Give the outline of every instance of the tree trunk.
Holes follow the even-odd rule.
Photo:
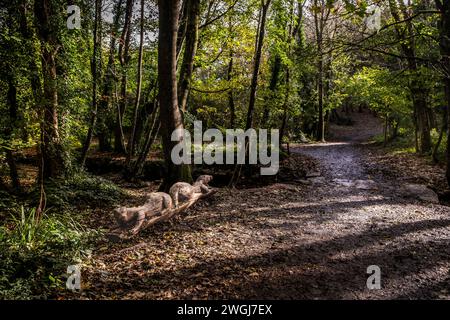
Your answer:
[[[20,31],[22,35],[25,40],[25,46],[29,53],[29,60],[28,64],[29,68],[28,76],[35,105],[35,109],[38,114],[42,114],[42,103],[43,95],[38,66],[36,62],[37,60],[35,49],[33,42],[33,33],[28,25],[27,18],[27,11],[28,9],[26,0],[22,0],[18,8],[19,12],[19,19]],[[40,159],[38,181],[42,183],[43,175],[42,173],[43,169],[42,162],[42,142],[40,145]],[[37,210],[42,212],[42,200],[38,206]],[[43,193],[43,183],[40,184],[41,192],[41,196]],[[41,137],[42,135],[42,120],[41,122]]]
[[[441,19],[439,23],[440,39],[441,63],[444,76],[444,85],[447,113],[447,135],[446,156],[447,160],[446,169],[446,176],[448,185],[450,186],[450,0],[435,0],[436,5],[437,9],[441,12]]]
[[[389,0],[390,11],[394,19],[397,23],[395,27],[397,38],[401,41],[400,48],[408,63],[408,69],[414,73],[418,73],[418,66],[416,58],[416,46],[414,38],[414,32],[411,20],[407,20],[410,16],[410,14],[406,8],[405,4],[400,0],[398,0],[398,5],[396,0]],[[429,124],[427,98],[427,94],[423,88],[423,84],[419,81],[417,76],[415,80],[411,81],[410,88],[415,114],[417,120],[419,147],[419,153],[429,153],[431,150],[430,122]],[[404,21],[406,27],[402,28],[399,23]]]
[[[445,93],[447,104],[447,130],[446,135],[447,133],[446,155],[447,162],[446,167],[446,176],[448,185],[450,186],[450,76],[449,78],[450,73],[447,73],[447,77],[445,80]],[[447,64],[447,72],[450,72],[450,61],[448,61]],[[447,59],[450,60],[450,49],[447,54]],[[450,27],[450,21],[448,21],[447,26]],[[447,14],[449,14],[449,9],[447,9]]]
[[[157,110],[155,110],[153,115],[153,119],[151,127],[149,128],[148,133],[141,151],[137,160],[135,163],[132,174],[133,178],[134,177],[141,175],[144,167],[145,162],[153,144],[158,134],[160,129],[161,123],[158,116]]]
[[[235,122],[236,114],[234,98],[233,90],[231,82],[233,78],[234,58],[234,52],[232,47],[230,47],[228,68],[227,69],[227,79],[230,89],[228,92],[228,105],[230,117],[229,128],[232,129],[235,127]],[[228,29],[229,29],[229,33],[232,40],[231,44],[234,39],[232,20],[232,16],[230,14]]]
[[[39,37],[41,44],[41,57],[43,80],[43,120],[42,124],[43,138],[42,155],[44,164],[43,171],[43,178],[56,178],[64,175],[66,171],[66,165],[64,157],[64,152],[59,132],[58,119],[57,66],[57,57],[60,46],[58,36],[59,32],[58,29],[60,26],[54,24],[56,18],[61,11],[58,5],[49,0],[36,0],[34,4],[34,14]]]
[[[432,147],[430,131],[431,130],[429,120],[427,106],[426,94],[421,87],[422,84],[413,81],[411,86],[411,90],[413,98],[413,103],[416,107],[417,113],[418,126],[419,140],[419,152],[423,154],[430,153]]]
[[[280,127],[279,143],[280,147],[282,144],[283,138],[286,134],[288,117],[289,113],[288,114],[290,87],[290,74],[289,67],[286,67],[286,75],[285,86],[286,84],[285,100],[283,106],[283,114],[281,128]]]
[[[178,106],[177,85],[177,60],[177,37],[180,0],[159,1],[159,32],[158,55],[158,66],[159,88],[159,96],[162,138],[164,156],[168,172],[160,189],[168,190],[176,181],[192,181],[190,168],[187,164],[175,165],[171,159],[171,152],[177,141],[171,141],[172,132],[177,129],[184,129],[182,116]]]
[[[438,163],[438,158],[437,154],[444,135],[447,131],[448,123],[448,109],[446,105],[444,108],[442,123],[442,126],[439,135],[438,140],[435,145],[433,149],[432,155],[433,161],[434,163]]]
[[[127,105],[126,98],[127,76],[122,74],[119,99],[117,107],[116,121],[114,131],[114,152],[122,154],[126,153],[125,138],[123,128],[123,118],[125,113],[126,105]]]
[[[388,120],[389,118],[387,114],[385,114],[384,131],[384,139],[383,146],[386,147],[388,138]]]
[[[278,84],[279,75],[281,68],[281,60],[280,55],[276,54],[273,65],[271,79],[269,87],[269,91],[272,98],[276,95],[276,91]],[[269,103],[273,102],[273,99],[269,99],[265,104],[262,118],[261,123],[261,127],[266,127],[268,123],[270,114],[270,107]]]
[[[134,112],[132,132],[128,144],[128,153],[126,161],[127,165],[129,165],[134,152],[135,141],[136,129],[138,118],[138,112],[141,98],[142,76],[143,49],[144,35],[144,7],[145,1],[141,0],[140,33],[140,42],[139,51],[138,66],[137,89],[136,98],[134,108]]]
[[[87,136],[82,149],[80,161],[81,166],[84,167],[86,159],[91,143],[97,119],[98,104],[97,97],[97,84],[99,76],[98,66],[99,66],[98,56],[99,46],[101,42],[99,31],[99,25],[101,22],[101,14],[102,0],[95,0],[95,17],[93,35],[93,54],[91,67],[92,73],[92,112],[90,121],[90,125],[88,131]]]
[[[236,115],[234,98],[233,94],[233,90],[230,86],[230,90],[228,92],[228,103],[230,115],[229,129],[233,129],[235,125],[235,121]],[[233,67],[234,60],[232,51],[230,51],[230,58],[228,66],[227,75],[227,81],[230,83],[232,79]]]
[[[317,140],[323,142],[325,139],[325,126],[323,104],[323,92],[324,88],[323,83],[323,52],[322,48],[323,28],[323,17],[319,19],[317,9],[314,12],[314,19],[316,36],[317,52],[318,56],[317,65],[318,70],[317,75],[318,102],[318,121],[317,136]],[[317,0],[315,0],[314,4],[317,8]],[[324,15],[321,10],[321,15]]]
[[[254,66],[251,84],[250,91],[250,97],[249,106],[247,114],[246,126],[246,130],[252,128],[253,124],[254,106],[255,108],[257,85],[258,87],[258,79],[260,66],[265,34],[265,28],[267,15],[271,0],[262,0],[262,3],[260,23],[257,38],[257,48],[255,53]]]
[[[17,92],[16,83],[13,76],[13,71],[8,76],[8,84],[7,101],[9,105],[9,117],[10,119],[9,124],[6,130],[6,137],[11,145],[12,139],[13,128],[17,126],[18,107],[17,100]],[[6,161],[8,165],[13,188],[16,193],[20,193],[21,189],[16,163],[12,149],[6,147]]]
[[[194,61],[196,54],[198,45],[199,33],[200,9],[200,0],[187,0],[187,18],[186,39],[186,43],[180,73],[180,79],[178,91],[179,99],[179,107],[184,113],[186,110],[187,101],[190,90],[194,65]]]
[[[182,50],[183,44],[185,40],[187,28],[187,18],[188,12],[187,12],[189,0],[183,0],[182,2],[181,9],[179,13],[179,24],[177,34],[177,63],[178,61]]]
[[[114,20],[111,29],[111,34],[108,61],[105,74],[102,83],[102,89],[101,98],[98,104],[99,114],[97,125],[97,129],[99,141],[99,150],[107,152],[112,150],[110,142],[111,129],[109,123],[114,123],[114,117],[110,120],[110,113],[115,114],[114,110],[111,110],[113,88],[118,80],[116,75],[115,64],[116,40],[119,28],[120,19],[122,15],[122,5],[123,1],[119,0],[116,5],[114,11]]]
[[[119,44],[119,52],[118,54],[121,67],[121,83],[119,107],[117,111],[115,130],[115,134],[114,151],[118,153],[126,153],[125,140],[123,133],[123,119],[127,105],[127,70],[129,62],[131,58],[129,54],[131,35],[131,23],[133,11],[134,0],[127,0],[126,4],[124,25]]]
[[[143,140],[142,142],[143,136],[146,132],[146,130],[148,123],[151,119],[151,116],[155,110],[157,104],[156,102],[157,98],[153,98],[156,100],[151,101],[150,99],[152,91],[156,91],[157,81],[151,82],[146,90],[145,98],[141,102],[143,106],[139,109],[135,137],[135,148],[137,152],[141,152],[141,147],[146,143]]]

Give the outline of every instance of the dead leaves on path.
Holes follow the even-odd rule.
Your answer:
[[[362,190],[356,194],[353,189],[336,189],[335,185],[324,184],[319,188],[309,185],[288,184],[278,182],[270,185],[239,190],[221,189],[215,197],[199,203],[172,221],[152,227],[135,239],[117,244],[99,244],[83,274],[81,296],[65,296],[66,298],[113,299],[198,299],[263,297],[267,298],[364,297],[365,269],[373,260],[390,268],[394,284],[404,288],[408,287],[401,276],[406,273],[422,284],[427,282],[420,273],[416,276],[414,272],[423,270],[427,278],[435,275],[427,266],[438,263],[445,267],[448,252],[441,242],[450,232],[445,222],[435,224],[449,213],[442,207],[432,208],[385,197],[379,190],[370,191]],[[397,163],[388,159],[384,168],[377,167],[376,160],[367,159],[375,170],[388,170],[387,163]],[[398,258],[414,257],[415,262],[409,266]],[[398,295],[400,289],[394,288],[391,294]],[[427,256],[434,253],[436,262]],[[437,251],[444,256],[436,259]]]
[[[94,259],[86,266],[82,283],[83,290],[81,296],[85,298],[167,299],[183,297],[187,298],[236,297],[235,288],[249,282],[258,281],[267,270],[240,263],[233,263],[228,259],[244,259],[248,256],[255,256],[270,249],[268,245],[275,241],[269,241],[265,244],[259,243],[257,239],[272,237],[277,233],[264,231],[272,229],[270,210],[275,206],[280,206],[294,193],[301,194],[301,189],[295,186],[279,183],[266,187],[265,192],[249,189],[244,192],[237,190],[222,190],[214,197],[204,203],[198,203],[186,213],[174,218],[173,223],[163,223],[143,232],[140,236],[133,240],[113,245],[106,243],[100,244],[94,253]]]
[[[370,147],[365,154],[366,160],[364,164],[368,172],[373,175],[382,176],[405,183],[416,183],[426,185],[438,193],[443,192],[448,189],[447,183],[445,179],[445,169],[442,164],[433,164],[428,156],[421,156],[416,154],[406,153],[387,153],[384,149],[377,147]]]

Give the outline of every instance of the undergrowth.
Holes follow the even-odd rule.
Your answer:
[[[386,149],[394,154],[399,154],[408,153],[412,154],[416,153],[415,143],[415,139],[412,133],[401,130],[399,135],[393,139],[389,139],[386,145]],[[446,150],[447,138],[445,134],[444,134],[441,141],[436,153],[436,159],[440,162],[444,162],[446,157],[445,154]],[[432,148],[433,152],[439,138],[439,133],[436,129],[432,129],[430,133]],[[384,145],[384,134],[381,134],[374,137],[373,141],[380,145]]]
[[[66,180],[51,180],[46,183],[45,190],[47,203],[47,207],[60,208],[65,208],[73,206],[80,207],[101,207],[118,204],[125,196],[125,194],[121,188],[109,181],[100,177],[89,175],[85,173],[76,173]],[[39,198],[38,189],[35,192],[35,199]]]
[[[90,255],[90,249],[101,235],[101,231],[89,229],[81,224],[88,218],[89,207],[101,207],[112,206],[120,202],[126,195],[117,185],[105,179],[81,172],[72,174],[70,178],[47,181],[45,185],[46,212],[42,215],[41,219],[37,219],[35,209],[37,205],[40,193],[38,188],[31,192],[31,196],[27,195],[14,196],[6,192],[0,193],[0,217],[2,222],[0,226],[0,299],[45,299],[51,297],[59,290],[65,290],[66,271],[68,266],[81,263]]]
[[[91,246],[99,236],[101,232],[85,228],[69,214],[55,214],[45,213],[39,221],[36,216],[36,209],[22,207],[19,211],[12,215],[0,229],[0,299],[46,299],[57,289],[64,289],[67,266],[80,263],[89,256]]]

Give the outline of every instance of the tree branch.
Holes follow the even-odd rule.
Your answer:
[[[203,90],[195,88],[192,87],[191,90],[202,93],[210,94],[221,93],[231,90],[231,88],[220,89],[216,90]]]
[[[239,0],[235,0],[235,1],[227,10],[220,14],[216,17],[211,19],[212,20],[207,21],[203,24],[199,26],[199,29],[201,29],[211,24],[220,19],[224,16],[235,7],[235,6]]]

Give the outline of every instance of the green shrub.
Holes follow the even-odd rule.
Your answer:
[[[65,208],[69,206],[90,206],[101,207],[119,203],[124,198],[125,194],[117,185],[103,178],[89,175],[85,173],[76,173],[66,180],[53,180],[47,183],[45,187],[47,202],[47,207],[61,208]],[[38,199],[38,192],[36,191],[35,199]]]
[[[89,253],[89,247],[100,234],[98,231],[90,230],[83,227],[68,214],[50,215],[44,214],[39,222],[36,219],[35,209],[26,209],[22,207],[19,213],[15,214],[4,226],[0,228],[0,299],[24,299],[47,298],[50,291],[56,287],[61,287],[67,266],[81,262]]]
[[[390,137],[388,137],[387,145],[388,149],[395,152],[406,153],[414,153],[415,151],[414,132],[410,130],[409,131],[403,128],[399,128],[398,135],[393,139]],[[371,139],[378,144],[384,144],[384,133],[376,135]]]
[[[2,220],[10,213],[16,211],[20,209],[20,205],[18,203],[17,197],[5,191],[1,190],[0,191],[0,219]]]

